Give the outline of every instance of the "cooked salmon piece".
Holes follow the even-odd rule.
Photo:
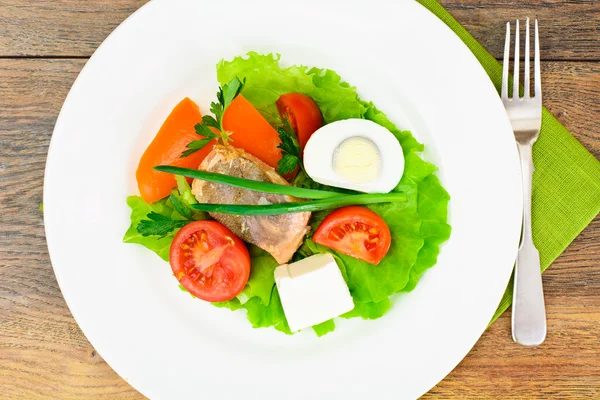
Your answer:
[[[251,243],[267,251],[281,264],[287,263],[302,243],[304,237],[310,229],[308,225],[311,213],[306,212],[267,216],[245,216],[217,213],[209,213],[212,217],[224,225],[244,241]],[[243,150],[230,146],[217,145],[207,156],[200,165],[198,169],[206,171],[259,181],[287,185],[289,183],[271,167],[257,158]],[[238,204],[261,205],[299,201],[291,196],[264,193],[195,179],[192,184],[192,191],[199,203],[222,204]]]

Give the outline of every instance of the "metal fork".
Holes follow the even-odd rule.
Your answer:
[[[521,241],[515,265],[512,316],[512,336],[516,343],[527,346],[535,346],[541,344],[546,336],[546,317],[540,265],[539,253],[533,242],[531,224],[531,204],[533,163],[532,148],[539,135],[542,117],[542,97],[540,71],[540,57],[537,19],[535,23],[534,93],[530,96],[530,50],[529,17],[526,21],[524,79],[524,97],[519,97],[519,20],[516,21],[515,40],[513,95],[509,98],[508,91],[510,40],[510,22],[507,23],[506,37],[504,54],[501,96],[513,129],[520,156],[522,174],[523,196],[523,221]]]

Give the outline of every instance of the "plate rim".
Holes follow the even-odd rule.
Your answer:
[[[53,146],[56,142],[55,135],[59,130],[61,119],[65,118],[62,113],[66,109],[73,90],[86,74],[87,67],[93,61],[96,54],[108,41],[112,37],[119,32],[120,28],[130,23],[144,13],[146,9],[153,7],[156,8],[164,6],[167,2],[166,0],[154,0],[156,1],[146,3],[127,18],[107,37],[90,58],[82,69],[72,86],[64,102],[56,122],[51,141],[49,146],[45,171],[44,176],[44,203],[47,203],[47,195],[50,191],[47,187],[47,182],[51,181],[49,178],[49,170],[48,165],[50,165]],[[88,332],[81,326],[79,318],[73,311],[72,303],[67,301],[67,296],[65,296],[64,284],[59,276],[58,269],[52,261],[53,269],[58,283],[64,298],[71,313],[89,342],[95,347],[94,342],[88,335]],[[48,233],[52,228],[48,227],[47,222],[46,213],[51,211],[44,209],[44,227],[47,237],[53,235]],[[113,360],[104,360],[122,377],[128,382],[130,381],[119,371],[120,368],[113,367]],[[477,339],[467,351],[454,365],[447,373],[452,371],[476,343]],[[456,35],[442,22],[435,15],[431,14],[431,17],[441,24],[453,35]],[[428,391],[446,376],[447,374],[443,376],[433,385],[422,393],[422,394]],[[48,247],[51,262],[53,258],[49,240]],[[469,50],[472,59],[479,64],[475,57]],[[477,336],[479,338],[485,330],[485,326]],[[140,393],[145,394],[139,387],[134,386]],[[507,284],[510,278],[509,273],[505,281]],[[420,3],[417,7],[421,7],[429,13]],[[502,294],[502,292],[498,297],[498,304]],[[464,48],[468,50],[465,44],[461,43]],[[490,81],[489,86],[494,87]],[[516,146],[515,148],[515,154],[517,154]],[[188,1],[184,0],[183,3]]]

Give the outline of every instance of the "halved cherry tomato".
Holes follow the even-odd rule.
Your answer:
[[[388,227],[381,217],[367,208],[358,206],[349,206],[334,211],[325,218],[313,236],[313,241],[349,256],[363,260],[376,266],[388,252],[391,242],[391,235]]]
[[[304,149],[305,145],[312,134],[323,125],[322,115],[320,110],[316,103],[309,97],[300,93],[288,93],[283,95],[277,100],[276,105],[279,113],[282,119],[286,118],[290,124],[297,136],[301,149]]]
[[[183,227],[175,236],[170,249],[170,262],[174,275],[183,287],[196,297],[206,301],[217,302],[230,300],[239,294],[245,286],[248,280],[250,272],[250,259],[248,251],[242,241],[223,225],[215,221],[195,221]]]
[[[214,143],[210,143],[201,150],[187,157],[181,157],[182,152],[186,150],[187,144],[199,138],[195,131],[194,126],[201,121],[201,115],[198,107],[190,98],[184,98],[172,111],[149,146],[145,151],[139,163],[136,176],[140,193],[146,203],[151,203],[168,196],[176,185],[174,175],[156,171],[152,168],[158,165],[173,165],[188,168],[197,168],[201,162],[212,149]]]

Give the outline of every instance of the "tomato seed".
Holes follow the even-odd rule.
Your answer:
[[[335,228],[333,228],[328,234],[328,238],[332,240],[340,240],[345,236],[345,232],[341,229],[337,227]]]
[[[377,247],[375,243],[367,242],[365,242],[365,249],[368,251],[373,251]]]
[[[200,232],[200,239],[202,242],[206,242],[207,240],[207,235],[206,231],[202,230]]]

